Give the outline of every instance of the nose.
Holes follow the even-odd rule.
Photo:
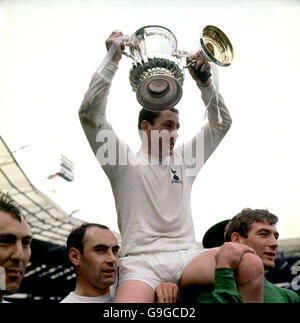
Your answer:
[[[270,247],[271,246],[273,250],[277,250],[278,246],[278,240],[272,235],[270,243]]]
[[[21,241],[17,241],[12,248],[11,257],[10,255],[11,261],[12,261],[16,264],[17,264],[25,259],[25,253],[22,242]]]
[[[113,250],[108,250],[107,259],[106,257],[106,262],[112,263],[116,262],[118,255],[113,252]]]
[[[178,131],[179,130],[175,129],[170,132],[170,136],[174,138],[175,140],[178,136]]]

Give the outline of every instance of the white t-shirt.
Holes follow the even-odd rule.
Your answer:
[[[117,65],[109,62],[99,74],[95,74],[81,106],[79,113],[82,125],[88,140],[94,152],[110,181],[115,200],[115,204],[118,217],[118,224],[122,239],[122,244],[119,256],[139,254],[139,253],[172,251],[193,248],[196,244],[191,211],[191,193],[192,185],[197,174],[203,165],[223,138],[231,125],[231,119],[222,97],[218,94],[218,107],[223,121],[218,124],[218,113],[215,92],[213,86],[201,88],[202,98],[207,107],[209,121],[192,140],[174,149],[174,158],[164,158],[162,165],[147,164],[148,156],[142,152],[134,154],[128,145],[118,138],[113,130],[111,125],[107,122],[105,113],[108,94],[112,79],[117,69]],[[108,150],[110,146],[104,140],[104,136],[110,136],[109,141],[113,150],[117,142],[116,157],[117,165],[103,165],[103,151]],[[188,167],[192,157],[192,149],[197,146],[197,167]]]
[[[114,285],[113,284],[110,288],[109,292],[101,296],[95,297],[80,296],[75,294],[76,293],[72,292],[63,299],[60,303],[111,303],[113,302],[114,294],[115,296],[116,286]]]
[[[11,303],[3,299],[2,302],[0,299],[0,303]]]

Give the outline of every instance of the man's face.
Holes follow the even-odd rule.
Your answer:
[[[86,230],[83,242],[83,254],[79,254],[79,271],[81,276],[88,284],[94,288],[103,290],[107,292],[109,288],[116,280],[119,261],[118,253],[119,247],[115,238],[111,231],[102,229],[97,227],[90,227]]]
[[[160,112],[159,116],[154,120],[154,125],[148,124],[148,139],[151,140],[151,150],[152,154],[158,155],[160,157],[164,157],[172,155],[176,140],[178,136],[178,130],[180,126],[178,114],[176,112],[168,110]]]
[[[265,268],[275,268],[275,258],[278,246],[278,242],[277,240],[279,236],[275,225],[272,225],[265,223],[256,222],[251,225],[251,229],[248,231],[248,238],[240,237],[240,242],[247,245],[253,249],[254,249],[257,254],[263,262]]]
[[[23,217],[22,218],[22,222],[20,222],[12,215],[4,211],[0,211],[0,266],[4,267],[6,274],[6,291],[12,294],[18,291],[20,285],[30,258],[31,254],[30,244],[32,239],[29,228]]]

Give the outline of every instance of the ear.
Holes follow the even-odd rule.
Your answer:
[[[69,251],[69,258],[72,263],[76,266],[79,266],[80,264],[80,254],[79,250],[73,247],[71,247]]]
[[[239,233],[235,232],[233,232],[231,236],[231,241],[235,243],[240,243],[241,237]]]
[[[145,131],[146,132],[150,130],[149,127],[150,129],[150,124],[147,120],[143,120],[141,123],[141,130]]]

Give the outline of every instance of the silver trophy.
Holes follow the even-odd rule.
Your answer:
[[[180,100],[182,96],[182,88],[184,80],[184,66],[182,62],[183,58],[189,56],[188,52],[177,49],[177,40],[174,34],[168,29],[162,26],[154,25],[139,28],[125,43],[129,50],[129,53],[125,51],[124,54],[132,58],[133,62],[130,72],[129,78],[133,91],[135,91],[138,102],[145,108],[154,111],[161,111],[166,110],[176,105]],[[233,51],[231,43],[223,32],[219,29],[213,26],[205,26],[200,36],[200,55],[205,61],[212,62],[218,65],[224,66],[228,66],[233,58]],[[196,71],[198,76],[203,83],[211,76],[210,71],[201,72]],[[195,66],[195,61],[190,64]]]

